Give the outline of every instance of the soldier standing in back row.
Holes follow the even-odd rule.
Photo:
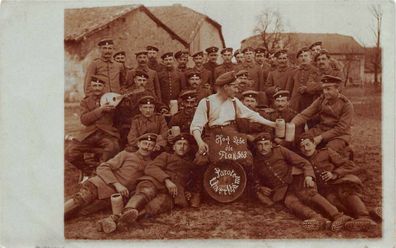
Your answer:
[[[174,58],[172,52],[169,52],[162,55],[161,57],[166,68],[159,73],[160,90],[161,96],[161,101],[167,106],[169,106],[170,100],[177,100],[178,97],[182,89],[186,88],[186,83],[184,74],[178,71],[174,66]]]
[[[244,69],[248,71],[248,76],[250,80],[253,80],[253,90],[259,91],[260,81],[260,67],[255,64],[254,59],[254,49],[251,47],[247,47],[242,50],[245,60],[245,62],[235,68],[237,72],[243,69]]]
[[[87,69],[84,82],[84,91],[85,95],[89,95],[90,90],[90,81],[93,75],[97,75],[102,77],[105,84],[104,92],[111,92],[120,93],[121,88],[124,84],[125,75],[126,73],[122,64],[116,62],[112,60],[112,57],[114,49],[114,41],[110,38],[105,38],[97,42],[101,53],[101,57],[94,59],[94,61],[90,63]]]
[[[321,41],[317,41],[312,44],[311,45],[309,48],[311,51],[313,59],[317,54],[319,54],[321,50],[323,50],[322,46],[322,42]],[[333,70],[342,71],[343,71],[343,64],[339,61],[333,58],[330,58],[330,65]],[[313,65],[317,66],[316,64]]]
[[[344,78],[344,76],[342,71],[338,69],[333,68],[331,65],[331,57],[326,49],[322,49],[315,55],[314,60],[319,70],[320,74],[320,76],[326,75],[330,75],[342,78],[343,80]]]
[[[215,47],[210,47],[206,49],[205,50],[207,54],[208,61],[202,65],[211,72],[212,79],[216,78],[215,77],[215,68],[219,65],[217,64],[218,52],[219,48]]]
[[[158,54],[159,50],[157,47],[149,45],[149,46],[146,47],[146,49],[148,53],[148,67],[153,70],[157,72],[159,72],[164,69],[164,65],[158,62]]]
[[[177,62],[177,70],[180,72],[185,73],[187,69],[187,64],[188,60],[189,52],[185,50],[179,50],[181,51],[177,51],[174,56]]]
[[[235,66],[231,61],[232,57],[233,49],[231,48],[225,48],[221,50],[222,60],[223,58],[223,63],[215,68],[215,75],[214,80],[215,80],[222,74],[226,72],[233,71]]]
[[[259,47],[255,49],[255,57],[256,65],[258,65],[260,69],[260,80],[259,78],[260,83],[259,88],[258,86],[259,91],[265,92],[267,89],[267,82],[268,74],[270,71],[270,64],[267,63],[265,59],[266,49],[263,47]]]
[[[236,65],[241,65],[244,61],[244,57],[243,53],[241,53],[240,49],[236,49],[238,50],[235,50],[234,55],[236,62],[235,66]]]
[[[199,51],[192,55],[195,66],[186,70],[185,75],[187,75],[192,72],[196,72],[200,73],[200,76],[202,85],[209,84],[213,89],[213,78],[211,72],[205,68],[204,69],[203,62],[203,55],[204,55],[202,51]]]

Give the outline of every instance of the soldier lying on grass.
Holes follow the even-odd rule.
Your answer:
[[[146,167],[144,171],[145,175],[138,179],[139,182],[134,193],[124,208],[120,215],[112,215],[104,219],[99,221],[99,230],[108,233],[114,232],[117,228],[123,230],[135,222],[139,215],[146,211],[146,214],[154,215],[172,210],[175,205],[182,207],[187,207],[188,203],[185,194],[185,190],[191,171],[193,165],[191,156],[189,156],[190,147],[194,141],[193,137],[187,133],[182,133],[174,138],[173,153],[164,152],[157,157],[150,163]]]
[[[306,160],[297,154],[281,146],[274,144],[270,133],[263,132],[255,140],[257,153],[254,159],[255,188],[258,199],[266,206],[270,206],[276,202],[284,202],[285,206],[297,215],[304,219],[302,224],[304,229],[310,231],[326,229],[329,224],[332,231],[340,231],[348,221],[352,220],[352,218],[343,214],[325,198],[318,193],[314,180],[315,174],[311,164]],[[313,209],[313,204],[321,211],[326,214],[326,217],[322,216],[319,212]],[[333,220],[331,224],[327,217]],[[293,166],[300,170],[293,170]]]

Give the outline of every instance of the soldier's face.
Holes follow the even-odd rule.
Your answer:
[[[309,64],[311,62],[311,58],[310,53],[306,51],[307,52],[303,52],[299,55],[298,59],[301,65],[302,64]]]
[[[101,56],[105,59],[110,59],[112,56],[114,50],[114,46],[111,44],[108,44],[100,46]]]
[[[183,104],[185,108],[186,109],[191,110],[189,109],[194,109],[196,107],[197,103],[197,99],[194,97],[190,98],[189,98],[183,101]]]
[[[123,63],[121,64],[125,63],[125,56],[123,54],[119,54],[115,56],[114,59],[116,62],[121,63]]]
[[[98,95],[102,94],[104,88],[104,84],[95,82],[91,82],[91,87],[93,94],[97,96]]]
[[[227,96],[231,98],[235,97],[239,90],[238,91],[237,82],[235,81],[231,83],[224,86],[224,90]]]
[[[174,153],[180,156],[184,156],[189,150],[189,142],[186,140],[177,140],[173,146]]]
[[[330,61],[326,54],[321,54],[323,55],[319,55],[316,59],[316,62],[319,68],[322,69],[328,68],[330,64],[329,63]]]
[[[198,67],[202,65],[203,61],[203,57],[201,56],[197,56],[193,57],[193,60],[196,66],[198,66]]]
[[[259,64],[263,64],[265,60],[265,58],[264,53],[256,53],[255,57],[255,61]]]
[[[150,155],[154,148],[156,143],[155,141],[141,140],[143,141],[139,141],[137,145],[138,147],[138,151],[141,155],[146,156]]]
[[[307,157],[309,157],[313,155],[316,149],[316,146],[313,141],[309,139],[304,139],[300,144],[300,149],[303,155]]]
[[[249,62],[253,61],[254,57],[255,56],[253,51],[247,51],[244,53],[244,57],[247,62]]]
[[[247,96],[243,98],[243,104],[251,109],[255,109],[256,108],[258,103],[257,104],[257,100],[253,97],[251,97]]]
[[[169,68],[173,66],[174,60],[174,58],[172,57],[165,57],[163,60],[164,65]]]
[[[216,53],[210,53],[208,56],[208,60],[213,63],[216,63],[217,62],[218,54]]]
[[[157,59],[158,53],[157,51],[153,50],[149,50],[147,54],[148,58],[148,59],[153,60]]]
[[[188,82],[190,86],[194,89],[196,89],[201,83],[201,79],[198,77],[192,76],[192,77],[188,79]]]
[[[222,57],[224,63],[230,63],[232,58],[232,53],[228,51],[224,51],[226,52],[223,52]]]
[[[280,67],[284,67],[286,66],[288,62],[288,58],[287,54],[283,53],[281,55],[280,53],[278,57],[277,58],[277,62]]]
[[[279,97],[274,100],[274,104],[275,108],[279,111],[282,111],[287,108],[288,104],[289,104],[288,99],[288,97]]]
[[[336,85],[330,84],[324,84],[322,88],[323,90],[323,94],[326,100],[327,99],[335,99],[339,94],[339,89]]]
[[[184,56],[182,56],[177,59],[177,63],[180,65],[186,65],[188,61],[188,57]]]
[[[145,77],[137,76],[134,78],[134,82],[136,86],[136,87],[141,88],[145,88],[147,84],[147,79]]]
[[[235,56],[237,63],[243,63],[245,59],[243,54],[241,53],[240,53]]]
[[[258,141],[257,144],[257,149],[260,154],[265,155],[269,154],[272,150],[273,146],[272,147],[272,142],[269,140],[266,140],[262,141]]]
[[[153,116],[155,108],[155,105],[153,104],[141,104],[139,108],[140,111],[142,115],[146,117],[147,118],[151,117],[152,116]]]
[[[137,56],[136,57],[137,62],[139,65],[143,65],[147,64],[148,60],[148,55],[144,54],[140,54]]]
[[[318,54],[321,50],[322,49],[320,45],[319,45],[312,47],[311,50],[313,54]]]

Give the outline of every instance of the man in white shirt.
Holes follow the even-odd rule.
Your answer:
[[[192,193],[190,202],[192,207],[199,207],[200,203],[200,193],[202,190],[203,175],[209,162],[209,155],[210,149],[208,145],[209,137],[211,132],[218,133],[219,131],[228,135],[233,136],[233,134],[238,135],[238,131],[235,122],[237,118],[245,118],[253,122],[257,122],[268,126],[275,127],[275,123],[264,118],[258,113],[245,106],[240,100],[235,97],[238,92],[237,83],[234,71],[223,74],[217,78],[215,85],[217,93],[202,99],[199,103],[193,118],[190,128],[190,132],[194,137],[198,145],[199,150],[194,161],[198,166],[196,171],[194,171]],[[249,167],[252,163],[252,157],[250,152],[250,160],[245,158],[244,165],[246,171],[250,171]],[[202,134],[205,127],[205,135]],[[247,176],[249,179],[249,172]]]

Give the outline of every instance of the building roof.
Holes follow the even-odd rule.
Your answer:
[[[283,33],[284,37],[289,36],[292,42],[292,47],[296,50],[300,48],[305,46],[309,46],[313,43],[317,41],[322,41],[323,43],[322,47],[329,51],[330,53],[335,54],[339,53],[346,54],[344,53],[364,54],[364,48],[351,36],[344,35],[333,33]],[[245,39],[240,43],[243,47],[248,45],[252,46],[256,46],[260,45],[260,35],[256,35]]]
[[[205,15],[183,6],[180,4],[173,4],[175,5],[167,6],[149,7],[148,9],[159,19],[166,25],[173,30],[184,40],[189,44],[193,41],[198,31],[202,24],[206,21],[210,23],[218,29],[222,42],[222,43],[225,48],[225,42],[222,33],[221,29],[221,25],[212,19]]]
[[[64,35],[64,41],[78,41],[91,34],[104,28],[108,24],[129,13],[133,11],[139,10],[143,11],[151,18],[160,26],[166,30],[171,36],[178,40],[185,45],[188,44],[170,28],[166,25],[149,11],[145,6],[141,5],[121,5],[123,6],[99,7],[89,8],[69,9],[65,9],[64,16],[65,14]]]

